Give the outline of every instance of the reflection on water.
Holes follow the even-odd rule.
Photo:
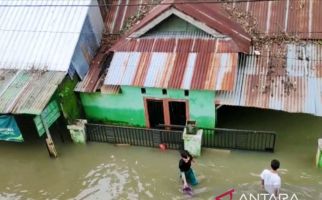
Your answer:
[[[57,148],[60,153],[59,159],[49,159],[43,143],[38,142],[31,144],[23,144],[1,143],[0,148],[0,175],[1,179],[0,186],[0,199],[9,200],[24,199],[74,199],[78,200],[91,199],[166,199],[177,200],[189,198],[182,194],[178,170],[178,152],[169,150],[164,152],[152,148],[130,147],[117,147],[107,144],[91,143],[85,146],[58,143]],[[236,111],[227,109],[227,115],[220,115],[220,126],[228,127],[276,130],[279,134],[276,152],[274,154],[242,151],[234,151],[230,152],[207,149],[203,150],[202,157],[196,159],[194,166],[197,176],[202,178],[199,185],[194,188],[194,195],[191,199],[212,199],[217,195],[234,188],[236,192],[236,199],[243,194],[257,194],[262,192],[259,179],[260,172],[269,165],[270,159],[277,158],[281,161],[282,192],[290,195],[295,193],[299,199],[312,200],[322,199],[322,171],[314,168],[314,159],[316,147],[316,140],[319,136],[319,130],[322,130],[322,119],[305,115],[293,115],[275,112],[261,112],[250,110],[242,110]],[[245,111],[248,117],[239,117],[245,115]]]
[[[148,197],[153,198],[153,194],[144,187],[151,185],[148,183],[143,184],[140,179],[140,177],[136,170],[130,166],[128,162],[123,158],[119,163],[113,154],[109,159],[110,164],[104,163],[100,164],[89,172],[83,179],[82,185],[85,189],[80,192],[80,193],[74,198],[78,200],[85,199],[119,199],[123,194],[125,190],[127,195],[125,195],[127,199],[139,199],[138,194],[144,192]],[[136,160],[135,165],[139,164]]]

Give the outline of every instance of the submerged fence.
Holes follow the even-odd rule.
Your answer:
[[[274,152],[276,139],[276,132],[264,131],[243,130],[231,129],[225,129],[217,128],[215,129],[204,129],[203,133],[202,144],[203,147],[214,148],[240,149],[242,150],[265,151]]]
[[[159,147],[159,144],[166,144],[168,149],[183,149],[182,131],[174,130],[155,129],[141,128],[107,125],[88,123],[86,126],[87,137],[88,141],[99,142],[105,142],[119,144],[128,144],[136,146]],[[203,129],[202,147],[213,148],[238,149],[244,150],[265,151],[273,152],[275,148],[276,136],[276,132],[244,130],[228,129],[223,129],[217,128],[215,129]],[[169,125],[167,129],[172,128]],[[173,128],[178,128],[177,126]]]
[[[86,124],[87,139],[88,141],[113,143],[120,144],[128,144],[136,146],[159,147],[159,144],[166,144],[168,149],[183,149],[182,131],[174,131],[154,129],[127,127],[107,125],[95,124]]]

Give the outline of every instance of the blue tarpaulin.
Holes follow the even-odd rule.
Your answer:
[[[0,140],[5,141],[23,142],[24,141],[21,133],[19,128],[18,127],[14,117],[13,116],[5,115],[0,115]]]

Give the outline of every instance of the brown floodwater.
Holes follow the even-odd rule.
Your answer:
[[[243,194],[257,194],[261,192],[259,178],[260,173],[264,168],[268,168],[271,159],[276,158],[281,161],[282,192],[290,195],[295,193],[299,199],[312,200],[322,199],[322,169],[317,169],[314,165],[317,146],[317,138],[322,137],[322,118],[301,114],[290,114],[281,112],[252,109],[238,109],[230,107],[225,107],[218,113],[218,126],[229,128],[254,129],[259,130],[275,130],[278,134],[277,144],[275,153],[270,153],[243,151],[228,151],[204,149],[201,157],[196,159],[193,167],[200,179],[200,184],[194,188],[194,194],[192,198],[185,196],[181,193],[181,187],[179,179],[178,164],[179,155],[177,151],[167,150],[163,152],[158,149],[141,147],[118,147],[105,143],[89,143],[85,145],[79,145],[57,142],[57,149],[60,155],[58,159],[50,159],[44,145],[40,140],[21,144],[0,142],[0,199],[9,200],[24,199],[74,199],[78,200],[85,199],[144,199],[168,199],[172,200],[187,199],[212,199],[216,196],[230,189],[236,189],[234,199],[238,199]]]

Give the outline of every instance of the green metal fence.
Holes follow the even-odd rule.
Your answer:
[[[86,126],[87,140],[94,142],[105,142],[117,144],[128,144],[136,146],[157,147],[161,144],[165,144],[169,149],[183,149],[182,131],[165,130],[129,127],[118,126],[97,124],[87,124]]]
[[[244,150],[261,151],[265,151],[274,152],[276,139],[276,132],[266,131],[243,130],[231,129],[227,129],[217,128],[215,129],[203,129],[203,133],[202,144],[203,147],[214,148],[237,149]]]
[[[97,142],[105,142],[119,144],[128,144],[136,146],[157,147],[161,144],[165,144],[170,149],[183,149],[182,131],[185,126],[159,126],[163,129],[154,129],[130,127],[96,124],[86,124],[86,129],[88,141]],[[234,129],[224,129],[220,128],[212,129],[207,129],[203,128],[202,147],[211,148],[237,149],[244,150],[274,152],[276,139],[276,133],[269,131],[240,130]]]

